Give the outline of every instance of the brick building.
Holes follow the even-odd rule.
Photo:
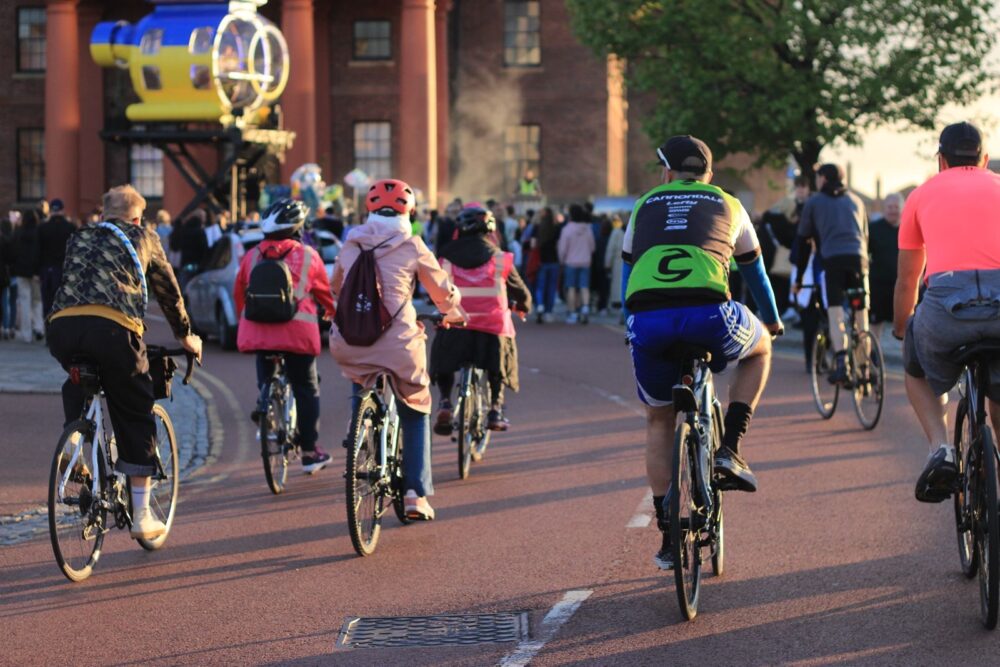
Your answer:
[[[564,0],[309,0],[272,0],[259,10],[282,28],[290,48],[292,76],[281,101],[285,126],[298,134],[283,171],[286,175],[303,162],[318,161],[328,182],[335,182],[356,166],[375,176],[400,176],[420,188],[433,202],[454,194],[469,198],[510,194],[525,168],[534,168],[551,200],[567,202],[605,194],[640,193],[657,182],[652,144],[639,127],[643,100],[625,101],[617,62],[600,60],[573,38]],[[62,197],[74,214],[89,211],[108,185],[132,180],[154,203],[178,211],[191,195],[186,185],[153,147],[105,145],[97,135],[102,128],[122,125],[125,106],[136,98],[126,73],[98,68],[89,57],[90,32],[99,21],[138,20],[152,8],[141,0],[22,0],[0,4],[0,31],[17,39],[0,40],[0,116],[6,119],[0,141],[0,205],[27,203],[42,197]],[[771,204],[783,193],[783,174],[770,170],[743,172],[748,159],[735,159],[717,167],[717,181],[757,208]],[[201,153],[206,163],[218,159],[210,153]]]

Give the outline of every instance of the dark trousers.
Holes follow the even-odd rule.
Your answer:
[[[41,293],[43,318],[48,317],[51,310],[56,293],[62,281],[62,266],[49,266],[42,268],[40,276],[40,287]]]
[[[502,405],[504,398],[504,385],[502,377],[499,373],[487,373],[490,390],[491,405]],[[438,373],[434,379],[442,398],[451,401],[455,378],[455,373]]]
[[[299,436],[299,444],[302,450],[308,452],[315,450],[318,436],[320,418],[319,381],[315,356],[281,352],[272,352],[258,351],[256,355],[256,367],[258,388],[261,389],[271,377],[274,369],[274,364],[268,357],[281,353],[285,358],[285,370],[295,398]]]
[[[47,337],[50,352],[66,370],[75,360],[86,360],[95,364],[100,368],[101,383],[106,396],[109,415],[116,439],[118,453],[117,470],[127,475],[150,476],[156,472],[156,427],[152,413],[154,397],[145,345],[141,336],[106,318],[87,316],[57,318],[48,326]],[[81,418],[84,404],[84,396],[81,388],[67,379],[62,389],[65,423]]]

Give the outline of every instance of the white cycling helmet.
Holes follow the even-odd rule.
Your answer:
[[[275,202],[265,211],[260,223],[260,228],[263,234],[268,235],[293,232],[301,228],[307,220],[309,208],[302,202],[284,198]]]

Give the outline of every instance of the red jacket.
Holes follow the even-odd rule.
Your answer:
[[[335,308],[325,267],[318,253],[294,239],[265,240],[243,256],[234,287],[234,299],[239,319],[237,342],[240,352],[277,351],[318,356],[320,352],[320,336],[317,313],[317,304],[322,305],[328,316],[332,316]],[[262,252],[269,257],[279,256],[289,250],[283,261],[288,265],[298,302],[297,313],[292,321],[284,323],[264,323],[248,321],[243,315],[246,290],[251,270]]]

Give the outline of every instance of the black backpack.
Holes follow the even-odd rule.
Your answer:
[[[244,316],[249,321],[261,323],[283,323],[291,321],[296,314],[297,306],[293,279],[288,266],[283,260],[290,253],[291,249],[276,257],[269,257],[258,249],[258,260],[251,270],[247,287],[245,291],[245,305]]]
[[[390,315],[382,300],[378,277],[375,250],[385,245],[386,241],[369,249],[361,248],[359,256],[347,273],[338,296],[334,322],[343,338],[349,345],[367,347],[373,345],[381,336],[394,320],[395,315]]]

